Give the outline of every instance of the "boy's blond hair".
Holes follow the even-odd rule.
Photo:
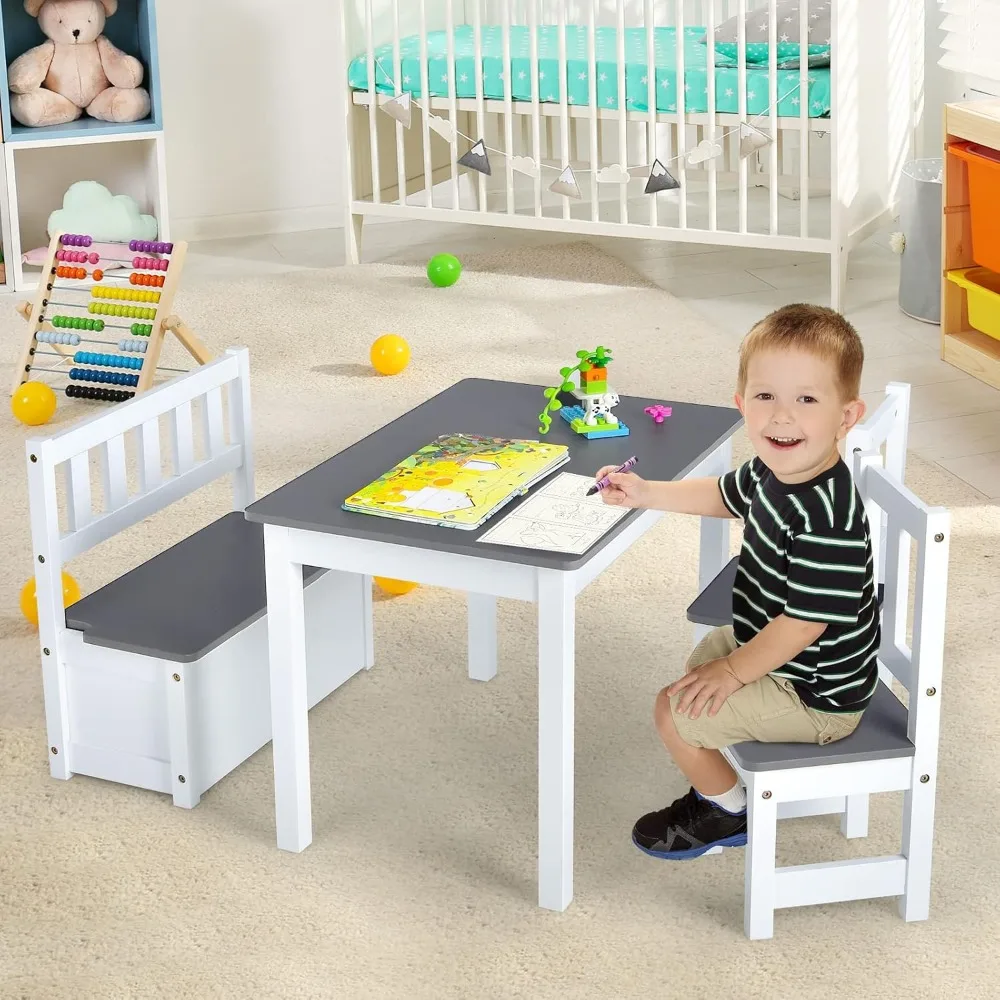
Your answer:
[[[809,304],[791,304],[776,310],[757,323],[746,336],[740,347],[737,391],[742,396],[745,392],[749,359],[762,350],[798,349],[812,353],[834,363],[838,385],[844,402],[859,398],[864,355],[863,345],[854,327],[840,313],[825,307]]]

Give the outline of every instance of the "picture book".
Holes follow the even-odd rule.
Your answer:
[[[343,506],[345,510],[464,529],[475,529],[506,504],[569,460],[568,446],[534,441],[461,434],[441,436],[398,463],[373,482],[345,500]]]

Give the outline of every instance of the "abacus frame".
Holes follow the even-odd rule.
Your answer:
[[[170,333],[179,341],[198,365],[205,365],[214,359],[208,349],[172,310],[174,300],[182,272],[188,247],[187,243],[175,242],[153,322],[153,327],[135,391],[136,396],[152,388],[165,336]],[[11,387],[12,396],[24,382],[31,380],[31,368],[39,332],[56,330],[45,317],[45,309],[59,263],[55,254],[62,248],[62,238],[65,234],[61,231],[53,233],[33,303],[25,301],[19,304],[18,311],[29,324],[29,330]],[[75,351],[64,345],[49,345],[59,354],[70,359]]]

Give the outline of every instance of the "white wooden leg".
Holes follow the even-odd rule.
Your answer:
[[[935,782],[921,783],[917,777],[913,788],[905,792],[903,807],[903,828],[901,852],[907,861],[904,892],[899,901],[899,912],[905,921],[927,920],[929,913],[933,839]]]
[[[348,265],[361,263],[362,255],[362,239],[364,216],[360,214],[349,214],[347,218],[347,224],[345,228],[345,263]]]
[[[267,601],[275,808],[278,848],[295,852],[303,851],[312,841],[308,715],[302,566],[292,561],[290,554],[290,530],[284,527],[267,524],[264,528],[265,565]]]
[[[190,744],[188,722],[190,718],[187,677],[183,665],[164,662],[163,667],[166,702],[173,802],[175,806],[191,809],[199,803],[202,776],[194,771]]]
[[[468,661],[469,677],[473,680],[490,681],[497,674],[497,604],[495,596],[475,593],[469,593],[467,597],[468,605]]]
[[[775,902],[775,862],[777,815],[777,802],[766,786],[766,781],[759,784],[755,780],[747,787],[748,813],[748,840],[745,865],[745,903],[744,928],[746,936],[752,940],[773,938],[773,926]]]
[[[866,837],[868,834],[869,806],[870,795],[866,794],[846,795],[846,806],[841,818],[841,830],[844,836],[848,839]]]
[[[372,590],[373,586],[373,580],[371,576],[365,576],[363,580],[363,612],[364,618],[362,626],[365,634],[365,658],[364,663],[365,669],[371,669],[374,664],[374,634]]]
[[[26,285],[21,259],[22,253],[21,228],[16,173],[16,146],[9,143],[3,143],[6,179],[7,199],[7,207],[10,214],[9,225],[9,255],[6,259],[7,284],[15,291],[23,291]]]
[[[538,580],[539,753],[538,808],[539,838],[538,874],[540,907],[561,912],[568,907],[573,895],[574,759],[575,594],[570,574],[540,569]]]
[[[845,306],[849,252],[844,247],[831,253],[831,308],[839,312],[844,312]]]
[[[730,519],[702,517],[700,528],[699,581],[699,593],[703,592],[722,570],[729,560],[730,536]],[[721,476],[730,470],[732,462],[732,442],[730,437],[716,449],[707,466],[705,474]],[[695,646],[712,628],[700,624],[695,624],[693,632]]]
[[[818,799],[813,799],[783,802],[779,804],[777,814],[778,820],[836,814],[844,814],[845,808],[846,796],[837,796]]]

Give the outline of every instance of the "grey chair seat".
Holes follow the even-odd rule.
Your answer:
[[[87,643],[183,663],[196,661],[267,612],[263,549],[263,525],[247,521],[242,511],[234,511],[221,518],[67,608],[66,627],[82,632]],[[304,582],[325,571],[305,566]]]
[[[907,736],[907,710],[890,689],[880,681],[875,693],[856,730],[844,739],[824,745],[800,743],[770,743],[753,741],[736,744],[729,748],[738,764],[747,771],[763,771],[892,758],[913,757],[914,747]]]

